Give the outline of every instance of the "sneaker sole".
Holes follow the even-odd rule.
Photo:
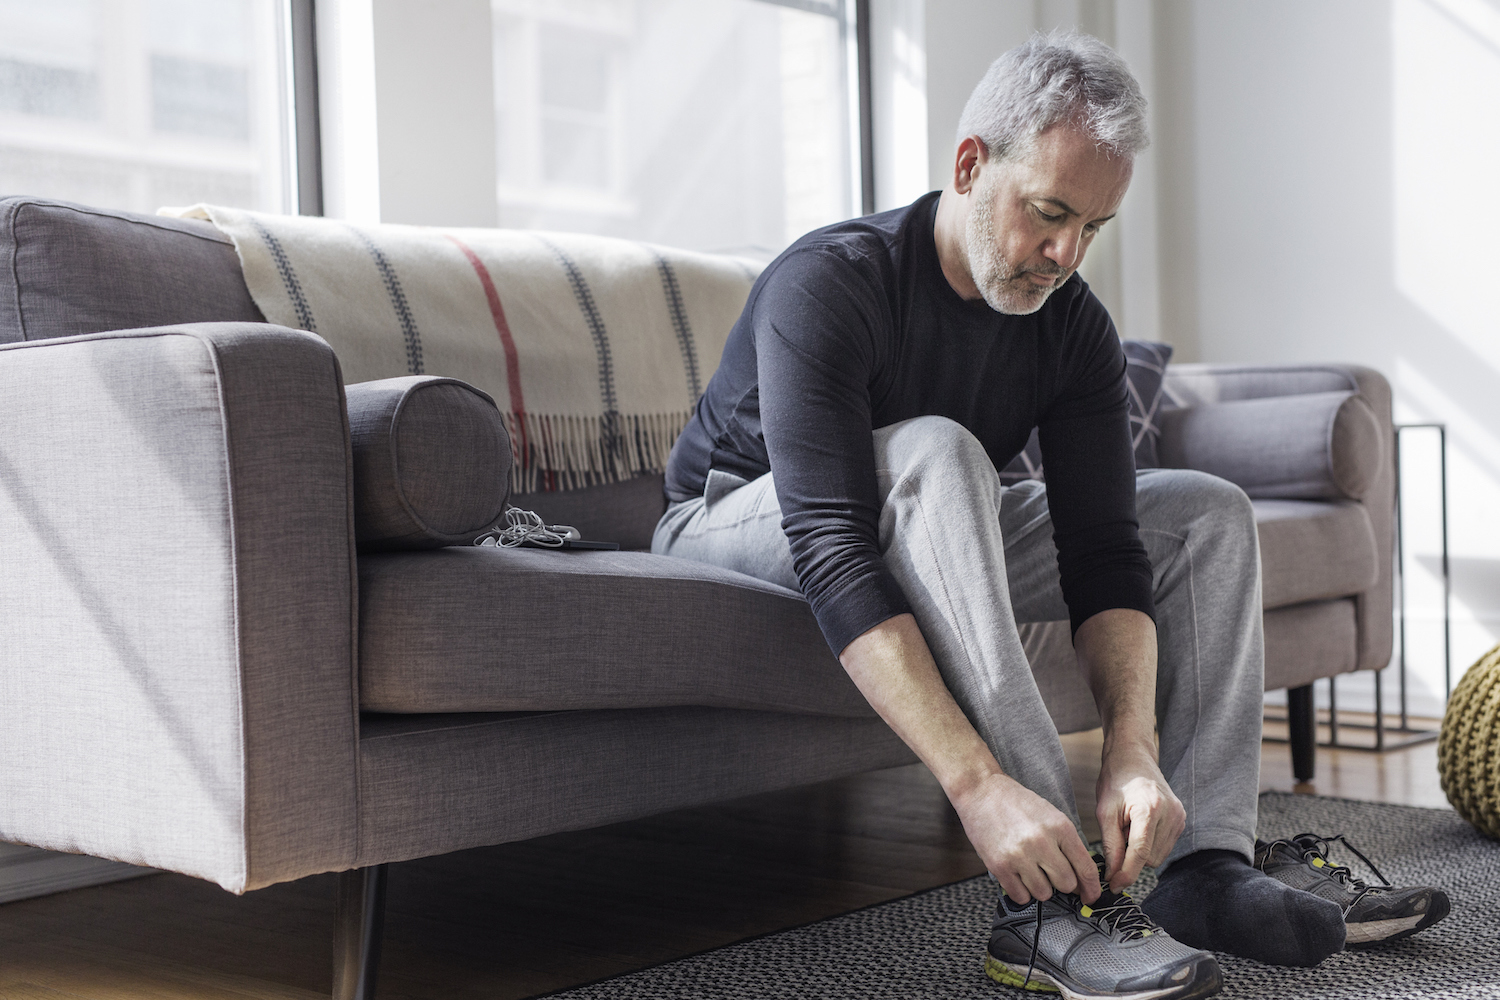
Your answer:
[[[986,953],[984,963],[985,972],[993,980],[1004,985],[1033,992],[1060,993],[1069,1000],[1197,1000],[1217,994],[1223,989],[1222,976],[1215,963],[1210,974],[1204,975],[1204,966],[1200,961],[1195,975],[1189,981],[1178,986],[1144,991],[1099,993],[1087,990],[1077,984],[1058,979],[1039,968],[1032,971],[1031,980],[1027,981],[1025,967],[1017,967]]]
[[[1431,899],[1431,905],[1428,911],[1406,917],[1377,921],[1369,921],[1346,925],[1346,946],[1368,946],[1401,940],[1433,925],[1448,915],[1452,906],[1444,893],[1434,893]]]

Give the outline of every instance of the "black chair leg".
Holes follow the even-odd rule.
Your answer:
[[[374,1000],[383,931],[387,875],[387,866],[382,864],[339,873],[336,923],[334,941],[333,1000]]]
[[[1312,781],[1315,773],[1316,718],[1314,708],[1314,692],[1312,683],[1294,688],[1289,688],[1287,692],[1289,735],[1294,777],[1300,782]]]

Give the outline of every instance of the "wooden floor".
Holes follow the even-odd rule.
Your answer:
[[[925,768],[913,766],[608,827],[392,866],[381,1000],[401,998],[518,998],[607,976],[956,881],[982,871],[955,817]],[[21,1000],[180,998],[302,1000],[329,992],[334,879],[323,875],[237,897],[186,876],[164,874],[0,906],[0,997]],[[1297,790],[1368,800],[1444,807],[1437,784],[1435,743],[1383,754],[1319,749],[1317,782]],[[1089,732],[1065,738],[1083,815],[1091,816],[1100,736]],[[1293,790],[1289,753],[1284,744],[1264,744],[1261,789]]]

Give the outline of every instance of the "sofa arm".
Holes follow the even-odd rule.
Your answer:
[[[1164,396],[1167,407],[1188,407],[1278,397],[1291,397],[1321,393],[1354,392],[1370,407],[1379,425],[1381,454],[1380,466],[1360,501],[1369,516],[1375,536],[1378,577],[1373,586],[1355,597],[1358,635],[1357,669],[1381,669],[1390,662],[1393,636],[1393,591],[1395,508],[1394,437],[1391,388],[1385,377],[1373,369],[1352,365],[1326,364],[1286,365],[1170,364],[1164,380]]]
[[[316,336],[263,324],[190,324],[0,346],[0,710],[0,838],[193,874],[237,892],[354,863],[356,847],[355,575],[347,420],[338,364],[330,348]]]

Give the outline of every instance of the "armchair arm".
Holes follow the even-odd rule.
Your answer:
[[[352,867],[356,850],[355,579],[349,438],[339,367],[330,347],[310,334],[262,324],[222,323],[126,331],[0,346],[0,757],[0,838],[186,872],[239,892],[314,872]]]
[[[1393,635],[1393,582],[1395,510],[1394,436],[1391,387],[1383,375],[1372,369],[1351,365],[1325,364],[1294,365],[1170,364],[1164,380],[1164,395],[1168,406],[1183,407],[1325,393],[1354,392],[1372,409],[1378,426],[1379,467],[1359,501],[1369,516],[1375,535],[1378,576],[1373,586],[1356,596],[1356,618],[1358,633],[1358,669],[1380,669],[1390,661]]]

